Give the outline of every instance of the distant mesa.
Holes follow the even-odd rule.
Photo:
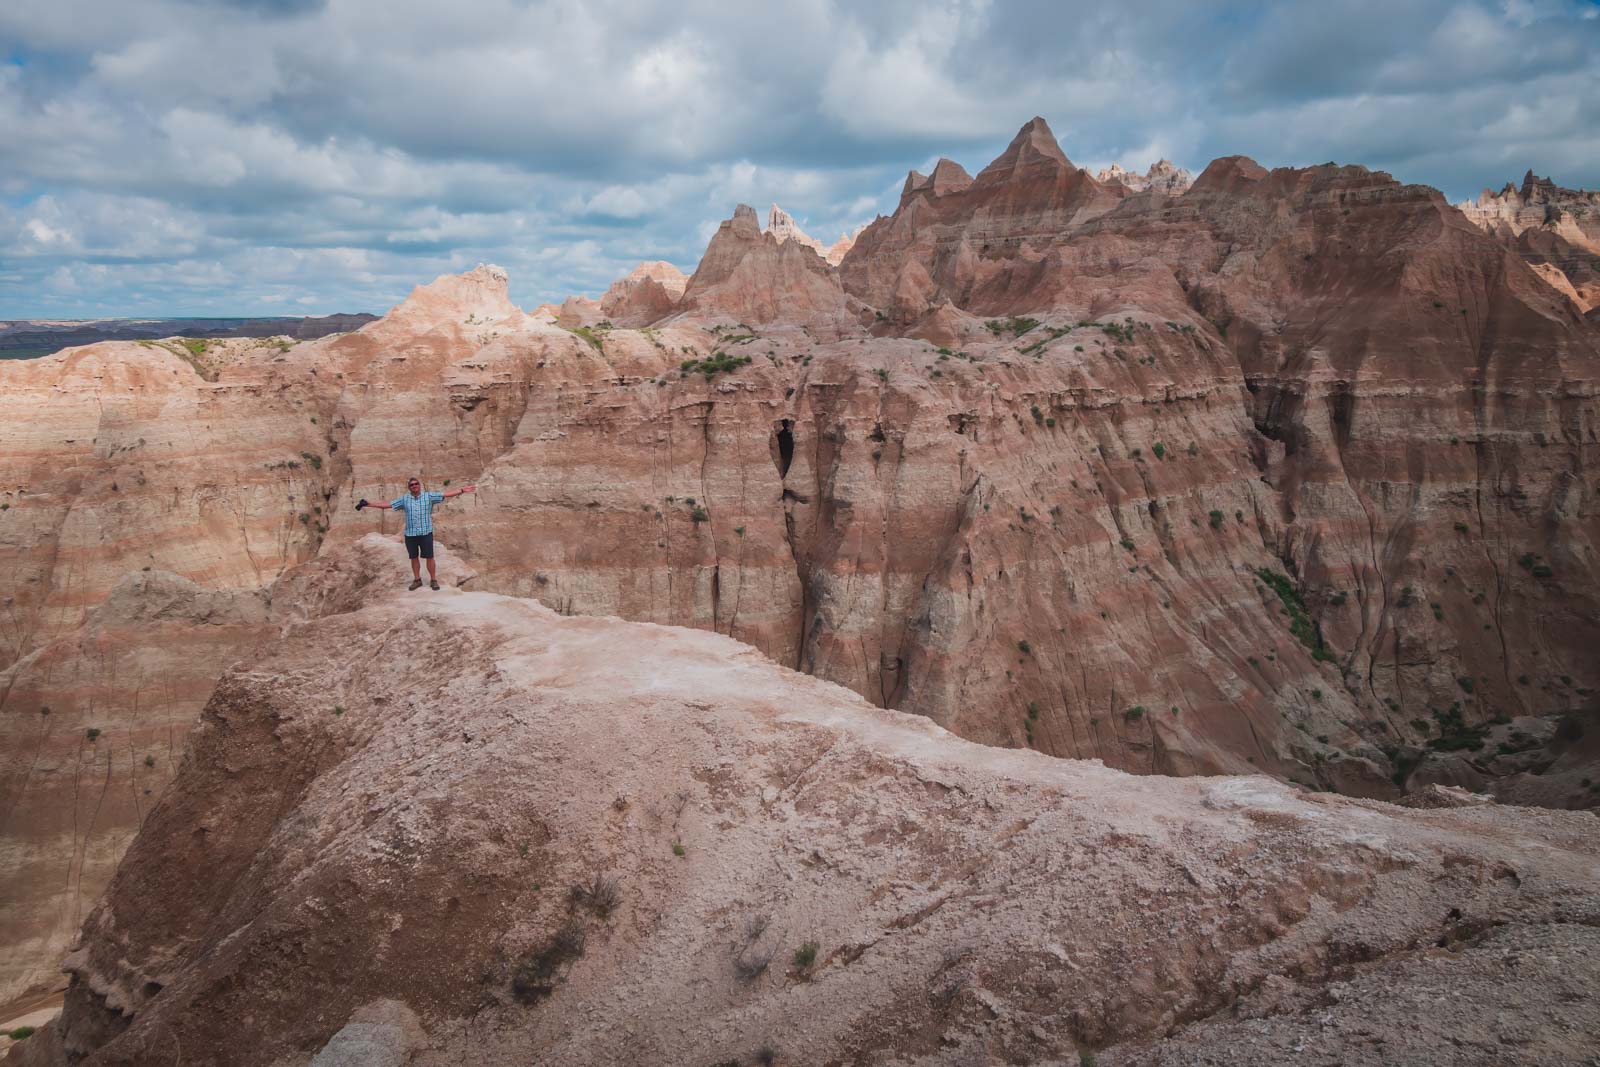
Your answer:
[[[302,317],[252,317],[64,320],[20,319],[0,322],[0,359],[29,359],[49,355],[66,348],[77,347],[106,341],[152,339],[172,337],[207,338],[238,338],[284,336],[302,341],[357,330],[378,317],[365,313]]]

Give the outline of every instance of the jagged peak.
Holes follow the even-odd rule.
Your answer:
[[[935,197],[964,189],[972,184],[973,178],[960,164],[947,158],[940,158],[934,168],[926,185]]]
[[[1245,182],[1254,183],[1269,177],[1269,171],[1248,156],[1234,155],[1217,158],[1212,161],[1194,182],[1191,189],[1202,191],[1222,191],[1236,187]]]
[[[912,168],[908,173],[902,188],[901,201],[902,205],[909,196],[924,186],[928,180],[928,176]]]
[[[980,172],[975,181],[982,184],[1005,180],[1013,176],[1020,169],[1043,165],[1071,168],[1072,164],[1059,145],[1047,122],[1042,117],[1036,116],[1024,124],[1003,153]]]
[[[778,239],[780,243],[788,241],[794,241],[811,248],[821,254],[826,250],[820,241],[812,237],[803,230],[792,216],[774,202],[769,213],[767,232]]]
[[[1118,182],[1133,193],[1153,188],[1175,196],[1187,190],[1194,183],[1193,175],[1186,169],[1178,167],[1169,160],[1162,158],[1151,165],[1144,175],[1115,163],[1095,173],[1095,179],[1102,183]]]

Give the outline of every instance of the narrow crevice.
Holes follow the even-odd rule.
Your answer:
[[[784,419],[773,433],[772,446],[773,457],[780,479],[785,479],[792,463],[794,453],[793,420]]]

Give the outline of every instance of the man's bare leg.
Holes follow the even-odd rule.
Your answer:
[[[430,585],[433,588],[437,588],[436,566],[435,559],[431,557],[426,560],[428,573],[429,573]]]

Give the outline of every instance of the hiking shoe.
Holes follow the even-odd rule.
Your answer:
[[[420,588],[422,584],[422,580],[418,577],[409,585],[409,590],[414,591]]]
[[[431,580],[429,584],[431,589],[435,591],[439,590],[440,586],[437,580]]]

